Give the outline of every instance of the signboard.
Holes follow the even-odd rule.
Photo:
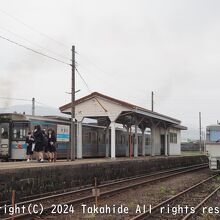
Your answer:
[[[57,128],[57,142],[69,142],[70,140],[70,126],[66,125],[59,125],[58,123]]]

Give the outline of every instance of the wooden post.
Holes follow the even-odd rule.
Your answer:
[[[132,136],[131,128],[130,126],[130,159],[132,159],[132,137],[131,134]]]
[[[15,190],[12,190],[12,206],[14,210],[12,211],[15,212]],[[15,218],[15,213],[13,213],[12,218],[12,220],[16,219]]]
[[[92,189],[92,193],[95,198],[95,205],[97,208],[98,204],[98,196],[100,196],[100,191],[97,186],[97,177],[95,177],[94,180],[95,180],[94,183],[94,188]]]
[[[95,177],[95,192],[96,190],[95,200],[96,208],[98,206],[98,202],[97,189],[97,177]]]

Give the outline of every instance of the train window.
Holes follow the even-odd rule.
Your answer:
[[[170,143],[177,143],[177,133],[170,133]]]
[[[92,142],[91,140],[92,144],[96,144],[97,142],[97,136],[96,132],[92,132]]]
[[[89,134],[88,137],[88,142],[91,143],[92,141],[92,136],[91,132],[87,133]]]
[[[91,132],[86,132],[83,136],[83,140],[85,143],[86,144],[91,144]]]
[[[1,134],[0,132],[1,136],[0,134],[1,139],[8,139],[9,137],[9,132],[8,134],[9,127],[8,123],[2,123],[1,125],[0,123],[0,127],[1,131],[0,129]]]
[[[210,141],[217,142],[215,141],[219,142],[220,138],[220,131],[211,130],[210,133]]]
[[[137,138],[139,139],[138,142],[141,146],[142,144],[142,137],[140,136]]]
[[[115,137],[116,137],[115,143],[117,144],[117,132]],[[111,136],[110,139],[111,141]]]
[[[145,141],[145,145],[150,145],[150,138],[148,137],[146,137]]]
[[[27,134],[28,127],[28,123],[14,123],[13,126],[13,134],[12,138],[15,140],[24,140],[26,138]]]
[[[105,134],[101,133],[99,133],[99,144],[105,144]]]
[[[122,144],[125,144],[125,137],[126,136],[122,135]]]
[[[106,140],[105,142],[106,138],[106,134],[103,134],[103,144],[105,144]]]
[[[120,135],[120,144],[123,144],[123,137],[124,136]]]

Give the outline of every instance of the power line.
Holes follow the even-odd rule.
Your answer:
[[[76,71],[80,77],[83,81],[90,93],[92,92],[90,88],[85,80],[76,67]],[[94,97],[98,103],[105,112],[107,112],[107,110],[96,97]]]
[[[26,101],[31,102],[32,100],[31,99],[27,99],[15,98],[4,97],[0,97],[0,99],[12,100],[21,101]],[[46,107],[55,108],[51,106],[41,102],[35,100],[35,102],[41,105],[48,106]]]
[[[68,63],[59,59],[53,57],[49,55],[43,53],[31,48],[24,45],[16,42],[0,35],[0,39],[1,38],[8,41],[9,42],[21,47],[22,47],[35,53],[43,56],[56,61],[67,65],[70,66],[72,65]]]
[[[68,63],[53,57],[45,54],[41,52],[35,50],[22,44],[16,42],[0,35],[0,39],[1,38],[5,40],[9,41],[9,42],[24,48],[31,51],[35,53],[51,59],[61,63],[65,64],[69,66],[71,66],[73,65]],[[75,68],[78,74],[86,86],[89,91],[91,92],[91,90],[86,81],[78,70],[79,69]]]
[[[20,38],[26,41],[31,44],[36,45],[36,46],[48,51],[51,53],[52,53],[58,56],[66,59],[71,61],[72,60],[67,57],[55,52],[54,51],[40,45],[34,42],[33,42],[26,38],[14,32],[9,30],[10,29],[3,28],[5,27],[0,26],[0,30],[1,29]]]
[[[41,102],[35,100],[35,102],[41,105],[42,105],[52,108],[56,108],[54,107]]]
[[[23,21],[16,17],[12,15],[11,15],[7,12],[1,9],[0,8],[0,12],[1,12],[11,18],[19,23],[20,23],[31,30],[36,32],[41,35],[51,40],[52,40],[58,44],[63,46],[69,49],[69,47],[65,44],[64,43],[57,40],[42,32],[38,30],[34,27],[30,25],[23,22]]]
[[[1,97],[0,98],[1,99],[13,100],[24,101],[33,101],[31,100],[25,99],[15,98]]]
[[[86,86],[89,91],[90,93],[91,91],[91,90],[86,81],[80,73],[77,68],[76,69],[75,67],[76,71]]]
[[[100,71],[108,75],[113,75],[111,74],[110,74],[104,70],[89,58],[86,56],[78,52],[75,53],[78,54],[78,55],[83,57],[87,59],[92,65],[93,63],[93,67],[94,66]]]

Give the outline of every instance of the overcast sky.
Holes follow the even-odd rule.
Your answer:
[[[91,91],[97,91],[150,109],[151,90],[155,92],[155,111],[180,119],[190,129],[198,129],[198,112],[202,111],[203,126],[214,123],[219,119],[220,95],[220,1],[208,0],[151,0],[56,0],[1,0],[0,17],[0,35],[62,60],[69,63],[71,58],[71,47],[74,43],[77,53],[76,57],[77,67],[87,82]],[[0,96],[5,97],[30,99],[34,97],[39,101],[53,107],[58,107],[70,101],[70,95],[64,93],[70,91],[71,81],[71,68],[64,64],[42,57],[6,41],[0,38]],[[91,93],[77,75],[76,89],[82,89],[77,95],[78,98]],[[6,101],[0,98],[0,107],[26,103],[19,101]]]

